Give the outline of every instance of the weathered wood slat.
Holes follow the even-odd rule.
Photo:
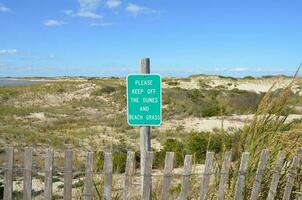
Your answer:
[[[13,173],[14,155],[14,150],[12,147],[8,147],[7,149],[6,147],[6,158],[5,175],[4,180],[5,178],[4,193],[4,199],[7,200],[12,200],[13,186]]]
[[[24,168],[23,191],[23,199],[28,200],[32,199],[32,171],[33,149],[26,146],[24,154]],[[11,146],[6,149],[6,159],[4,182],[4,199],[12,200],[13,188],[14,150]],[[293,158],[290,166],[287,172],[287,179],[282,200],[290,200],[292,196],[292,191],[294,186],[294,182],[297,176],[297,168],[301,165],[302,157],[302,149],[301,147]],[[141,199],[146,200],[150,200],[152,192],[152,176],[153,152],[146,152],[145,159],[145,169],[142,173],[142,179],[143,181]],[[249,200],[258,200],[260,192],[262,180],[265,174],[266,166],[269,156],[269,150],[264,149],[261,153],[255,178],[251,194]],[[73,162],[73,154],[72,150],[65,150],[64,175],[64,200],[72,200]],[[208,197],[211,175],[213,172],[214,156],[214,152],[207,152],[205,166],[203,174],[202,174],[199,199],[206,200]],[[112,153],[104,153],[104,200],[112,200],[112,184],[113,166]],[[93,152],[88,152],[86,157],[84,189],[84,200],[93,200]],[[280,151],[276,160],[269,191],[268,192],[267,200],[274,200],[286,156],[284,152]],[[45,185],[44,200],[52,200],[53,150],[47,149],[45,153]],[[122,199],[126,200],[130,200],[131,177],[133,176],[135,169],[135,152],[128,152],[123,187]],[[167,152],[165,160],[165,165],[163,177],[163,186],[161,196],[161,200],[168,200],[173,168],[174,152]],[[235,188],[234,200],[242,200],[243,198],[245,175],[247,173],[249,156],[249,152],[244,152],[242,155],[238,177]],[[224,200],[225,190],[228,180],[232,156],[232,152],[226,152],[223,163],[220,178],[219,187],[217,193],[217,200]],[[189,196],[189,192],[190,178],[192,170],[192,155],[185,155],[184,168],[182,180],[181,191],[178,200],[187,200]],[[295,191],[295,200],[302,200],[302,196],[301,192]],[[302,184],[300,190],[302,192]]]
[[[152,198],[152,176],[152,172],[153,156],[153,152],[146,152],[145,157],[145,165],[143,173],[143,177],[142,194],[142,200],[151,200]]]
[[[45,183],[44,198],[46,200],[51,200],[52,198],[52,186],[53,168],[53,151],[49,149],[47,149],[45,153],[45,178],[44,185]]]
[[[253,188],[251,194],[250,200],[257,200],[258,198],[261,187],[262,180],[265,173],[265,170],[266,166],[269,156],[269,150],[265,149],[264,149],[261,154],[259,161],[257,170],[255,179],[253,184]]]
[[[93,154],[92,152],[88,152],[87,154],[85,168],[85,172],[84,189],[84,200],[92,200],[93,198]]]
[[[192,169],[192,155],[187,155],[185,156],[184,165],[184,169],[182,183],[180,196],[179,200],[187,200],[188,198],[189,189],[190,181],[190,177]]]
[[[300,191],[297,195],[297,198],[296,199],[298,200],[302,200],[302,183],[300,187]]]
[[[296,199],[298,200],[302,200],[302,184],[301,182],[300,190],[297,195]],[[302,147],[300,147],[297,152],[301,160],[302,160]]]
[[[72,168],[73,158],[73,154],[72,150],[66,150],[65,152],[65,156],[64,173],[64,200],[71,200],[72,198],[72,189],[73,171],[72,173],[73,167]]]
[[[131,186],[132,176],[134,174],[135,164],[135,153],[131,151],[128,151],[127,154],[127,158],[125,172],[125,177],[123,187],[123,200],[129,200],[130,198],[130,190]]]
[[[288,169],[287,180],[284,193],[283,196],[283,200],[290,200],[292,189],[293,188],[295,179],[297,175],[297,168],[299,165],[301,161],[301,153],[298,149],[297,155],[293,158],[290,168]]]
[[[231,164],[232,156],[232,152],[226,152],[224,157],[224,161],[223,161],[221,173],[219,185],[217,193],[217,200],[224,200],[225,194],[225,188],[229,178],[229,172]]]
[[[302,185],[301,183],[300,190],[297,194],[296,200],[302,200]]]
[[[104,200],[111,200],[112,196],[112,176],[113,168],[112,153],[105,152],[104,155]]]
[[[142,173],[145,171],[145,163],[146,157],[145,159],[146,153],[146,152],[151,151],[151,126],[142,126],[140,129],[140,163],[141,181],[141,185],[143,185],[143,182],[144,178]],[[150,74],[150,59],[148,58],[143,58],[141,59],[140,68],[140,73],[143,74]],[[141,187],[141,195],[143,192],[143,187]]]
[[[24,159],[24,172],[23,189],[23,199],[26,200],[31,200],[32,182],[32,149],[31,147],[27,147],[25,148]]]
[[[165,165],[164,169],[163,182],[161,198],[163,200],[168,200],[169,196],[171,182],[171,178],[173,170],[174,158],[174,152],[167,152],[165,158]]]
[[[207,152],[206,157],[205,166],[203,174],[201,181],[200,196],[199,200],[205,200],[207,199],[209,187],[211,175],[212,175],[213,166],[214,156],[214,152]]]
[[[243,199],[243,193],[245,184],[244,183],[245,179],[245,175],[247,171],[248,165],[249,154],[248,152],[244,152],[242,155],[241,162],[239,170],[238,177],[236,185],[235,190],[234,200],[239,200]]]
[[[267,200],[274,200],[276,193],[279,181],[281,176],[281,171],[284,163],[285,157],[286,159],[286,154],[282,151],[278,153],[277,160],[275,166],[274,171],[271,182],[270,187],[267,198]]]
[[[146,151],[151,151],[151,127],[149,126],[144,126],[140,128],[140,163],[141,181],[141,185],[143,185],[143,181],[144,177],[143,178],[143,173],[145,170]],[[143,59],[142,61],[142,73],[144,73],[143,71],[146,70],[146,72],[149,71],[147,62],[149,61]],[[141,188],[141,193],[143,193],[142,189],[144,188],[142,186]]]

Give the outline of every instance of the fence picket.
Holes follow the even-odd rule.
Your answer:
[[[221,175],[218,189],[217,194],[217,200],[224,200],[225,192],[225,187],[228,181],[229,176],[229,172],[231,164],[232,156],[232,152],[226,152],[224,158],[224,160],[222,166]]]
[[[31,147],[27,147],[25,148],[24,157],[24,171],[23,188],[23,199],[26,200],[31,200],[32,182],[32,149]]]
[[[104,154],[104,200],[111,200],[112,196],[112,176],[113,168],[112,153],[106,152]]]
[[[239,200],[243,199],[244,183],[245,179],[245,175],[247,171],[248,164],[249,154],[248,152],[243,152],[242,156],[239,170],[238,177],[236,185],[235,190],[234,200]]]
[[[133,173],[134,175],[135,163],[135,153],[131,151],[128,151],[127,154],[127,158],[125,172],[125,177],[123,186],[123,200],[129,200],[130,198],[130,189],[132,177]]]
[[[293,158],[290,168],[288,169],[287,180],[284,193],[283,198],[282,200],[289,200],[291,195],[292,190],[294,183],[294,181],[297,175],[297,168],[300,163],[301,159],[301,151],[300,153],[298,149],[297,155]]]
[[[66,150],[65,152],[65,156],[64,173],[64,200],[71,200],[72,198],[72,186],[73,174],[72,170],[73,170],[72,166],[73,154],[72,150]]]
[[[297,198],[296,199],[298,200],[302,200],[302,183],[300,187],[300,191],[297,195]]]
[[[143,173],[143,177],[142,194],[142,200],[151,200],[152,198],[152,176],[152,172],[153,156],[153,152],[146,152],[145,157],[145,167]]]
[[[85,166],[85,172],[84,189],[84,200],[92,200],[93,198],[93,153],[91,152],[87,152],[87,154]]]
[[[3,199],[8,200],[12,200],[13,186],[13,173],[14,155],[14,149],[11,147],[7,147],[6,150],[6,160],[5,173],[5,177],[4,194]]]
[[[285,157],[286,159],[286,154],[284,152],[280,151],[278,154],[277,159],[274,170],[274,174],[273,174],[271,182],[269,191],[268,192],[267,200],[274,200],[276,193],[279,181],[281,176],[281,171],[284,163]]]
[[[52,198],[52,186],[53,168],[53,151],[49,149],[47,149],[45,153],[45,186],[44,199],[47,200],[51,200]]]
[[[261,154],[260,157],[257,170],[255,179],[253,184],[253,188],[251,194],[250,200],[257,200],[260,192],[262,179],[265,173],[266,164],[268,160],[269,156],[269,150],[265,149],[264,149]]]
[[[286,185],[285,184],[282,200],[289,200],[291,199],[302,200],[302,184],[300,187],[300,192],[294,191],[296,195],[294,198],[292,192],[297,175],[298,176],[297,172],[302,160],[302,148],[299,148],[296,153],[287,172]],[[4,170],[4,187],[3,198],[6,200],[13,200],[14,149],[11,146],[6,149],[6,158]],[[33,149],[30,147],[26,147],[24,153],[24,168],[20,168],[24,170],[23,187],[23,199],[28,200],[32,199],[32,181]],[[142,178],[142,187],[141,200],[151,200],[152,196],[152,175],[153,153],[147,151],[145,158],[145,170],[141,172]],[[214,164],[214,152],[207,152],[204,170],[202,174],[199,195],[199,200],[206,200],[208,196]],[[261,152],[258,164],[257,170],[253,184],[250,200],[257,200],[260,194],[262,181],[265,174],[266,166],[269,159],[269,150],[265,149]],[[64,200],[72,200],[73,167],[73,150],[66,150],[64,164]],[[284,152],[280,151],[277,156],[267,197],[266,200],[274,200],[276,196],[278,186],[281,176],[286,156]],[[123,183],[122,200],[131,200],[130,194],[132,178],[135,170],[135,153],[130,150],[127,154],[127,159]],[[234,200],[241,200],[247,196],[244,197],[245,180],[248,167],[249,155],[248,151],[242,154],[237,180],[235,185]],[[112,153],[104,153],[104,187],[103,196],[105,200],[112,200],[113,159]],[[160,200],[168,200],[173,169],[174,152],[167,152],[165,159],[165,167],[163,173],[163,183]],[[52,200],[53,156],[53,150],[47,149],[45,152],[45,180],[44,200]],[[84,191],[84,200],[93,200],[93,152],[87,152],[85,168]],[[232,152],[226,152],[223,161],[217,193],[217,200],[224,200],[225,196],[225,187],[228,185],[229,173],[232,157]],[[181,190],[178,200],[187,200],[189,197],[190,178],[192,174],[192,155],[185,155],[184,164],[182,177]]]
[[[182,183],[181,192],[179,200],[187,200],[189,191],[190,177],[192,169],[192,155],[187,155],[185,156],[184,165],[183,178]]]
[[[207,198],[209,187],[210,180],[212,173],[214,157],[214,152],[207,152],[206,157],[204,172],[202,176],[201,182],[200,195],[200,200],[206,200]]]
[[[171,178],[173,170],[174,154],[174,152],[167,152],[165,158],[165,164],[163,178],[162,194],[161,197],[162,200],[168,200],[169,196],[171,182]]]
[[[302,200],[302,184],[301,182],[300,190],[301,191],[297,193],[297,195],[296,200]],[[302,147],[300,147],[297,152],[300,157],[301,161],[302,159]]]

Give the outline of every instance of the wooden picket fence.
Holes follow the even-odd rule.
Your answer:
[[[14,161],[14,149],[9,146],[6,150],[4,173],[4,199],[9,200],[13,199]],[[301,165],[302,153],[302,148],[300,148],[292,159],[291,164],[287,169],[286,184],[282,190],[284,190],[282,200],[288,200],[292,199],[292,192],[298,169]],[[23,199],[28,200],[32,199],[32,169],[33,165],[32,158],[33,149],[27,146],[24,153],[23,182]],[[258,199],[261,189],[263,178],[265,174],[270,152],[264,148],[260,156],[257,171],[255,174],[254,180],[249,199],[254,200]],[[279,181],[284,169],[286,157],[286,153],[282,152],[278,153],[271,176],[271,181],[267,195],[267,200],[272,200],[276,198]],[[207,152],[204,171],[200,173],[202,177],[200,181],[199,199],[204,200],[208,198],[209,189],[211,182],[211,175],[213,175],[214,156],[214,152]],[[153,152],[146,152],[145,161],[145,171],[140,173],[142,183],[141,192],[141,199],[146,200],[151,199],[152,183],[152,174]],[[228,184],[232,159],[232,152],[226,152],[222,163],[221,170],[218,175],[220,176],[218,187],[216,191],[216,200],[225,200],[226,188]],[[73,150],[66,150],[65,153],[63,174],[64,172],[64,200],[72,200],[73,162]],[[169,195],[171,184],[171,178],[173,175],[173,168],[174,152],[167,152],[165,159],[165,165],[162,176],[162,187],[160,199],[165,200],[172,199]],[[245,188],[245,181],[248,168],[249,156],[249,152],[243,152],[233,195],[233,200],[240,200],[244,198],[243,195]],[[46,150],[45,155],[45,161],[44,200],[51,200],[53,195],[53,168],[54,154],[52,150]],[[135,172],[135,153],[130,151],[127,154],[126,168],[125,169],[121,199],[126,200],[131,199],[130,192],[130,188],[133,176]],[[112,199],[113,162],[111,153],[105,152],[104,158],[103,178],[104,176],[103,197],[106,200]],[[90,200],[94,199],[93,173],[93,152],[88,152],[86,157],[85,170],[83,199]],[[177,199],[182,200],[189,199],[190,181],[190,177],[192,174],[192,155],[186,155],[184,161],[184,167],[182,176],[181,191]],[[295,200],[302,200],[302,182],[300,190],[295,192]]]

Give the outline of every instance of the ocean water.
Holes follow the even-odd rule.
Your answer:
[[[33,81],[19,80],[7,78],[0,78],[0,86],[9,86],[24,85],[29,85],[38,83],[39,82]]]

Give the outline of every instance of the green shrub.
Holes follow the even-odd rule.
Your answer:
[[[127,152],[126,148],[122,147],[114,147],[112,155],[113,167],[113,171],[117,173],[122,173],[125,171],[127,156]],[[100,172],[103,170],[104,160],[104,152],[102,151],[99,151],[95,152],[95,162],[94,160],[95,165],[94,169],[99,172]]]
[[[179,85],[179,82],[177,81],[168,81],[167,83],[166,81],[167,85],[171,86],[175,86]]]
[[[110,94],[116,91],[117,89],[114,87],[107,85],[103,86],[102,88],[97,90],[92,93],[92,95],[97,96],[102,96],[104,94]]]
[[[201,163],[205,160],[206,152],[208,151],[212,151],[216,153],[220,153],[226,149],[230,149],[232,146],[232,140],[231,136],[227,136],[229,135],[215,133],[215,134],[207,132],[196,132],[188,135],[185,140],[185,148],[187,153],[190,154],[195,155],[195,160],[197,163]]]
[[[174,166],[178,167],[183,165],[184,157],[187,153],[188,154],[194,155],[196,163],[203,163],[205,159],[206,153],[208,151],[212,151],[216,153],[220,153],[227,149],[231,149],[233,140],[232,136],[224,134],[215,133],[215,134],[208,132],[194,132],[185,136],[181,141],[174,139],[167,139],[163,145],[163,149],[155,154],[156,158],[154,162],[155,167],[163,167],[164,165],[165,156],[167,152],[174,152]]]
[[[203,80],[198,80],[198,86],[201,88],[209,88],[210,86]]]
[[[113,170],[116,172],[121,173],[125,171],[127,156],[127,152],[123,151],[117,151],[119,152],[114,152],[113,155]]]
[[[185,147],[189,154],[195,155],[195,160],[198,162],[202,161],[205,159],[205,155],[207,150],[209,134],[207,133],[195,133],[188,135],[185,141]]]
[[[162,168],[164,165],[165,158],[166,152],[174,152],[174,166],[179,167],[177,166],[182,166],[183,164],[185,154],[184,147],[183,143],[175,139],[167,139],[167,140],[163,145],[163,149],[160,151],[155,153],[154,166],[157,168]]]
[[[252,76],[246,76],[242,78],[245,80],[254,80],[256,78]]]
[[[66,92],[66,89],[64,88],[58,88],[57,91],[57,93],[61,93],[59,94]]]

